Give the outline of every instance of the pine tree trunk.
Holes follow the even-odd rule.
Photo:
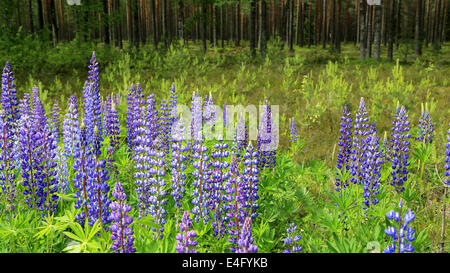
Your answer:
[[[178,0],[178,37],[182,42],[184,39],[184,5],[183,0]]]
[[[365,15],[366,11],[365,10],[365,2],[364,0],[360,0],[359,8],[360,12],[359,19],[360,17],[359,26],[360,24],[359,30],[360,28],[360,58],[361,60],[365,60],[366,58],[366,48],[367,38],[365,24],[366,24]]]
[[[422,19],[423,13],[422,4],[422,0],[416,0],[416,9],[415,28],[415,53],[418,57],[422,55]]]
[[[256,35],[255,31],[256,21],[256,0],[251,0],[250,5],[250,34],[250,49],[252,56],[255,56],[256,52]]]
[[[261,0],[261,10],[260,29],[260,38],[261,42],[260,49],[260,53],[262,58],[265,58],[266,54],[267,46],[266,30],[267,20],[267,5],[266,0]]]
[[[394,43],[395,27],[396,20],[395,19],[395,0],[389,0],[391,1],[390,12],[390,26],[388,38],[388,59],[391,63],[393,60],[393,47]]]
[[[207,48],[207,41],[206,43],[207,35],[207,5],[206,0],[203,0],[202,7],[202,18],[201,16],[202,22],[202,34],[203,50],[204,54],[206,54]]]
[[[375,25],[374,44],[374,58],[377,60],[381,59],[380,58],[381,38],[381,30],[382,20],[381,16],[382,10],[382,3],[379,4],[381,5],[377,5],[373,8],[375,8]]]

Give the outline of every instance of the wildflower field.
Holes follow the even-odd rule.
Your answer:
[[[198,48],[173,46],[161,54],[149,46],[121,51],[100,46],[72,44],[59,45],[35,64],[23,62],[18,55],[0,56],[3,62],[0,119],[0,251],[9,253],[114,252],[193,252],[208,253],[255,252],[270,253],[293,252],[317,253],[422,252],[448,252],[448,187],[450,183],[450,115],[449,47],[445,45],[439,55],[430,54],[418,59],[398,56],[397,63],[359,61],[352,55],[353,45],[346,45],[341,56],[316,48],[308,49],[296,48],[295,53],[281,53],[270,43],[266,59],[249,58],[248,51],[218,50],[202,56]],[[259,122],[252,128],[251,115],[230,114],[230,105],[257,105]],[[177,113],[183,106],[189,110],[189,115]],[[224,136],[231,129],[231,139]]]

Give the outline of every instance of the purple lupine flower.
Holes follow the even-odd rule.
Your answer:
[[[296,127],[295,120],[293,119],[291,119],[291,121],[289,125],[290,135],[290,142],[293,142],[297,140],[298,138],[298,132]]]
[[[447,132],[447,138],[446,149],[445,154],[446,152],[445,165],[445,177],[446,175],[445,185],[450,186],[450,129],[448,129]]]
[[[203,111],[203,123],[206,127],[211,129],[214,128],[216,119],[216,110],[212,97],[211,93],[210,92],[209,97],[205,97],[205,101]],[[208,130],[204,133],[209,134],[211,134],[210,130]]]
[[[186,175],[184,172],[186,168],[186,164],[184,163],[188,158],[185,153],[188,149],[184,143],[184,139],[180,133],[176,137],[177,140],[172,142],[172,149],[171,170],[172,176],[171,180],[172,184],[172,191],[171,195],[173,196],[175,203],[175,208],[181,208],[182,204],[182,200],[186,191],[186,183],[185,178],[186,180]]]
[[[260,122],[258,131],[257,144],[257,149],[259,153],[259,161],[258,166],[260,170],[270,167],[275,167],[276,163],[276,152],[274,149],[267,151],[262,151],[262,146],[270,146],[274,145],[275,141],[276,134],[275,130],[271,113],[271,108],[268,104],[266,97],[264,100],[264,106],[263,111]]]
[[[68,108],[67,112],[63,121],[63,129],[62,127],[63,134],[64,150],[65,156],[69,157],[73,157],[79,147],[79,144],[81,135],[80,124],[79,120],[78,113],[77,99],[75,95],[72,95],[69,100]]]
[[[43,130],[47,123],[47,118],[44,107],[40,98],[39,92],[39,88],[35,86],[32,89],[32,96],[33,94],[32,101],[32,107],[33,107],[32,111],[32,115],[33,121],[36,126],[35,130]]]
[[[291,253],[300,252],[302,249],[302,247],[298,245],[298,242],[301,238],[301,234],[300,236],[297,232],[297,226],[293,223],[291,223],[287,229],[286,231],[287,233],[287,237],[283,240],[284,244],[288,247],[284,252],[285,253]]]
[[[83,88],[83,101],[84,119],[84,123],[86,130],[86,138],[87,144],[91,144],[93,139],[95,124],[94,119],[95,121],[94,104],[94,93],[95,91],[92,83],[89,83],[89,81],[85,81],[85,85]]]
[[[161,147],[158,148],[162,149],[166,154],[169,152],[169,147],[170,135],[172,124],[172,118],[169,106],[168,105],[165,100],[162,100],[160,104],[160,108],[159,129],[160,143]]]
[[[191,128],[190,133],[191,131],[191,138],[190,145],[188,146],[192,147],[196,145],[198,141],[202,141],[203,139],[202,135],[203,117],[203,110],[202,97],[197,94],[193,93],[192,97],[191,108],[192,117],[191,118],[191,125],[190,123]]]
[[[129,150],[130,151],[132,151],[134,147],[134,139],[136,136],[136,128],[137,130],[136,122],[137,122],[135,114],[137,110],[135,100],[136,102],[136,94],[135,89],[133,84],[131,84],[128,95],[127,100],[127,109],[128,107],[127,116],[127,136],[128,140],[127,142]]]
[[[368,137],[367,136],[365,145],[367,146],[365,153],[365,159],[361,167],[363,173],[362,178],[362,182],[364,186],[364,192],[363,194],[365,209],[377,204],[379,202],[376,197],[379,192],[380,181],[381,173],[381,169],[383,162],[383,152],[384,151],[380,150],[379,139],[376,135],[376,133],[372,133],[374,134]]]
[[[62,194],[66,194],[69,190],[69,178],[68,159],[63,150],[62,147],[58,147],[57,152],[55,157],[55,161],[57,162],[56,170],[56,174],[55,178],[57,179],[58,188],[59,190],[58,191]]]
[[[428,111],[429,110],[422,110],[422,113],[420,118],[418,127],[419,129],[418,135],[415,140],[418,140],[426,144],[428,143],[432,143],[433,139],[433,136],[434,126],[432,122],[432,119]]]
[[[242,190],[244,193],[244,206],[247,211],[247,215],[252,218],[258,217],[258,213],[256,211],[259,207],[257,200],[259,199],[258,192],[259,187],[258,186],[259,179],[258,178],[259,169],[258,168],[259,152],[252,147],[251,141],[247,147],[246,152],[244,156],[244,165],[245,167],[243,173],[243,185]]]
[[[228,202],[227,211],[227,216],[228,222],[227,226],[228,228],[228,232],[230,236],[228,241],[232,244],[230,251],[234,252],[236,251],[238,239],[243,222],[246,215],[246,212],[244,207],[245,203],[244,201],[245,199],[243,187],[243,177],[239,173],[237,158],[233,157],[231,162],[230,169],[231,175],[228,181],[227,180],[226,191],[227,195],[226,196]]]
[[[223,117],[225,128],[229,127],[228,126],[229,120],[229,115],[227,111],[227,104],[225,100],[224,104],[223,113]]]
[[[350,168],[352,176],[349,180],[354,184],[362,184],[362,172],[361,167],[366,147],[365,140],[371,133],[371,127],[370,129],[368,114],[365,103],[364,98],[361,98],[359,107],[356,114],[354,125],[353,140],[352,147],[353,147],[351,156],[350,157],[352,161],[351,164],[351,168]]]
[[[50,126],[51,124],[52,133],[54,140],[58,143],[59,143],[60,137],[60,114],[60,110],[59,106],[55,100],[51,113],[51,121]]]
[[[218,236],[222,237],[226,234],[227,210],[226,195],[227,193],[225,188],[227,180],[230,176],[228,169],[230,165],[227,161],[229,154],[228,148],[228,144],[219,139],[218,142],[214,146],[214,150],[211,156],[213,159],[212,166],[214,170],[212,177],[212,205],[214,208],[214,219],[213,226],[214,236]]]
[[[404,191],[403,185],[407,180],[409,161],[408,163],[410,146],[409,140],[410,136],[409,132],[410,128],[410,121],[408,121],[408,116],[404,107],[402,105],[401,108],[397,109],[397,113],[395,115],[396,119],[393,123],[393,128],[391,129],[391,133],[390,158],[392,162],[392,166],[391,179],[392,177],[391,185],[398,191]]]
[[[259,250],[257,246],[253,244],[253,240],[251,228],[251,218],[246,216],[243,226],[239,235],[238,243],[238,247],[236,251],[236,253],[255,253]]]
[[[242,155],[243,151],[244,153],[248,143],[247,127],[243,116],[239,120],[235,129],[233,145],[232,150],[232,154],[238,158],[239,159]]]
[[[173,125],[173,123],[177,121],[177,105],[178,101],[177,100],[178,98],[175,87],[175,83],[172,83],[171,96],[170,94],[169,105],[169,111],[171,119],[170,122],[170,128],[169,133],[172,129]]]
[[[195,169],[193,173],[194,178],[193,185],[195,187],[192,194],[193,198],[192,202],[194,205],[192,212],[195,216],[195,221],[198,222],[202,219],[204,224],[206,225],[210,218],[209,213],[211,209],[211,193],[212,189],[210,183],[210,179],[211,174],[210,169],[210,159],[208,155],[208,149],[201,141],[197,141],[199,142],[193,146],[192,150],[193,152],[192,157],[194,160],[193,165]]]
[[[336,173],[336,181],[335,183],[336,187],[336,191],[340,191],[344,189],[349,185],[347,180],[342,182],[342,175],[344,171],[350,171],[351,166],[350,159],[352,155],[352,137],[351,139],[352,131],[352,118],[350,113],[348,110],[347,105],[344,105],[343,112],[343,116],[341,117],[339,142],[338,140],[339,151],[337,155],[337,162],[336,167],[338,171]]]
[[[91,189],[88,193],[90,199],[88,204],[89,220],[89,224],[92,225],[98,220],[107,231],[107,225],[110,221],[109,217],[110,213],[109,210],[109,206],[111,202],[108,197],[108,195],[110,188],[107,182],[109,179],[109,175],[106,169],[106,160],[100,159],[101,151],[101,137],[96,126],[94,132],[94,137],[92,145],[94,168],[90,174],[92,177],[92,185]]]
[[[166,203],[165,197],[166,193],[164,188],[166,184],[165,177],[166,172],[164,168],[165,162],[164,160],[165,152],[161,150],[153,149],[149,153],[150,159],[150,163],[152,166],[149,172],[152,176],[149,180],[150,187],[149,191],[151,195],[149,199],[150,204],[149,209],[150,214],[155,218],[155,223],[161,226],[158,231],[158,238],[162,239],[164,230],[166,210],[163,208]],[[155,229],[152,230],[156,231]]]
[[[99,88],[99,69],[95,51],[94,51],[91,58],[89,68],[89,73],[88,82],[91,88],[92,110],[92,114],[93,128],[97,127],[98,133],[101,138],[103,134],[102,120],[101,117],[102,110],[101,112],[101,105],[102,107]]]
[[[0,185],[1,189],[0,196],[2,193],[6,196],[2,197],[6,200],[5,207],[5,211],[13,211],[15,207],[16,191],[15,176],[15,166],[14,162],[15,158],[13,147],[14,147],[14,143],[13,128],[9,122],[4,110],[0,108],[0,176]]]
[[[388,245],[384,251],[386,253],[393,253],[397,252],[400,253],[409,252],[413,252],[415,248],[409,243],[415,240],[415,230],[411,226],[407,226],[415,219],[415,214],[409,209],[402,218],[399,213],[392,210],[386,214],[387,218],[396,222],[396,227],[389,226],[384,233],[392,238],[392,244]],[[399,207],[401,210],[403,206],[402,199],[399,203]]]
[[[106,136],[110,139],[108,148],[107,149],[108,167],[111,171],[111,173],[116,174],[118,173],[117,168],[113,163],[114,161],[114,155],[116,151],[119,147],[120,142],[119,141],[119,136],[121,132],[120,129],[120,123],[117,112],[115,104],[110,96],[110,98],[108,101],[111,106],[106,114],[105,130]]]
[[[75,218],[82,226],[85,220],[89,217],[88,207],[90,198],[90,193],[93,186],[93,179],[91,174],[93,173],[95,164],[93,160],[92,150],[91,152],[90,146],[87,142],[87,133],[84,124],[81,124],[80,140],[77,144],[77,148],[73,155],[75,159],[75,163],[73,167],[75,175],[73,179],[74,186],[77,190],[74,194],[74,196],[77,200],[75,206],[76,209],[81,209],[80,213],[77,214]]]
[[[44,213],[55,213],[58,203],[58,198],[57,194],[58,190],[57,171],[57,164],[55,160],[57,148],[57,144],[53,138],[50,126],[46,125],[40,133],[41,135],[41,146],[36,150],[40,153],[41,161],[41,165],[36,167],[36,179],[38,186],[37,194],[39,197],[38,202],[40,205],[39,209]]]
[[[196,232],[193,230],[191,230],[193,225],[190,219],[189,211],[184,211],[184,212],[181,223],[179,225],[181,234],[180,232],[176,236],[177,242],[177,246],[175,247],[178,253],[198,253],[198,252],[195,248],[198,242],[196,240],[195,242]]]
[[[10,63],[7,61],[3,70],[2,76],[2,80],[1,87],[2,85],[1,101],[1,105],[7,118],[7,121],[11,124],[20,119],[20,112],[19,114],[18,104],[15,86],[14,81],[14,74],[11,67]]]
[[[110,227],[111,231],[112,231],[111,238],[114,242],[111,246],[115,253],[132,253],[136,251],[134,247],[134,239],[133,235],[134,233],[130,226],[133,220],[127,213],[131,211],[131,206],[125,203],[127,196],[124,191],[123,187],[120,182],[116,182],[114,190],[112,194],[116,200],[112,202],[109,206],[112,211],[109,220],[113,222]]]
[[[29,207],[34,208],[38,208],[39,206],[37,192],[38,185],[35,175],[37,166],[40,162],[37,154],[35,150],[40,140],[40,135],[36,133],[35,128],[32,117],[27,114],[21,117],[19,124],[19,131],[20,163],[20,167],[22,174],[24,190],[25,200]]]

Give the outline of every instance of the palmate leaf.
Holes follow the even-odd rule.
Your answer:
[[[150,228],[158,229],[162,228],[160,227],[162,226],[154,222],[155,221],[153,216],[149,215],[139,218],[134,220],[130,225],[130,226],[138,224],[146,226]]]

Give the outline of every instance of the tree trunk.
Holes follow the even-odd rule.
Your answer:
[[[423,13],[422,4],[422,0],[416,0],[416,8],[415,27],[415,53],[418,57],[422,55],[422,19]]]
[[[388,38],[388,59],[391,63],[393,60],[393,49],[395,30],[395,6],[395,0],[389,0],[391,1],[390,14],[390,26]]]
[[[367,40],[365,24],[365,12],[366,14],[365,7],[365,2],[364,0],[360,0],[360,4],[359,7],[360,13],[359,17],[360,19],[359,23],[360,27],[359,26],[360,32],[360,58],[361,60],[365,60],[366,58],[366,46]]]
[[[267,11],[267,5],[266,0],[261,0],[261,9],[260,28],[260,42],[261,40],[260,49],[260,53],[262,58],[265,58],[266,54],[267,47],[266,32]]]
[[[184,5],[183,0],[178,0],[178,36],[179,40],[183,41],[184,39]]]
[[[250,49],[252,56],[255,56],[256,52],[256,37],[255,33],[256,19],[256,0],[251,0],[250,5],[250,34]]]
[[[374,58],[377,60],[381,59],[380,58],[381,38],[381,28],[382,22],[381,18],[382,8],[382,3],[381,1],[380,5],[377,5],[373,8],[375,8],[375,26],[374,45]]]

